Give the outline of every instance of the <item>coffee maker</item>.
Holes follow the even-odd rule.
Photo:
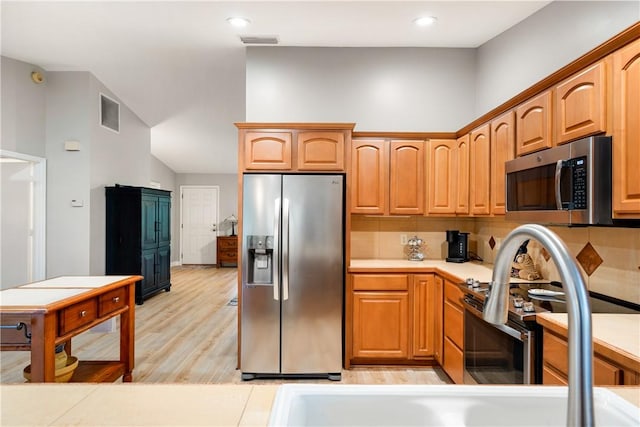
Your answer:
[[[468,237],[469,233],[462,233],[457,230],[446,230],[446,238],[448,245],[448,255],[446,259],[447,262],[461,263],[469,261],[468,252]]]

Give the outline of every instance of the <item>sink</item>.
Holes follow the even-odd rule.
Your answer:
[[[567,422],[567,387],[543,386],[408,385],[335,385],[313,384],[283,384],[278,390],[271,414],[269,426],[278,426],[429,426],[565,426]],[[640,409],[607,389],[594,387],[595,425],[606,426],[638,426]]]

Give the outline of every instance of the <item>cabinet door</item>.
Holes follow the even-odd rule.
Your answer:
[[[567,142],[585,136],[606,131],[606,62],[599,62],[556,86],[554,90],[555,107],[554,112],[555,122],[556,144]]]
[[[640,218],[640,153],[640,90],[640,39],[613,53],[613,120],[614,124],[613,137],[612,169],[613,189],[613,215],[617,218]]]
[[[442,366],[444,370],[449,376],[455,384],[464,384],[464,366],[463,351],[455,345],[452,341],[446,337],[444,338],[443,351],[444,352],[443,359],[444,361]]]
[[[455,172],[456,164],[456,159],[455,152],[457,144],[455,140],[443,140],[433,139],[428,142],[428,213],[433,214],[454,214],[456,210],[456,176]]]
[[[552,147],[552,117],[551,113],[552,103],[552,95],[551,91],[547,91],[520,105],[516,110],[516,152],[517,156],[521,156],[533,152]]]
[[[424,196],[425,190],[424,167],[425,162],[424,151],[424,141],[391,141],[390,146],[390,164],[389,213],[406,215],[413,214],[424,214]]]
[[[141,270],[140,274],[145,278],[140,282],[141,293],[144,295],[157,289],[156,282],[157,284],[156,269],[156,249],[150,249],[142,252],[141,259]]]
[[[408,292],[353,292],[353,358],[407,359],[409,354],[408,347],[409,326],[408,321]]]
[[[170,219],[171,205],[171,201],[170,197],[159,197],[158,200],[157,210],[158,208],[157,217],[158,225],[157,223],[158,237],[158,246],[166,246],[170,245],[171,237],[171,224]]]
[[[471,132],[470,137],[470,211],[471,215],[490,215],[490,209],[490,126],[488,123]]]
[[[352,146],[351,213],[376,214],[384,214],[388,205],[388,145],[382,140],[354,140]]]
[[[491,122],[491,189],[490,193],[491,197],[491,213],[495,215],[505,215],[505,183],[506,179],[505,166],[505,162],[513,159],[515,154],[515,113],[510,111]]]
[[[244,159],[245,169],[250,170],[291,170],[292,166],[292,136],[290,132],[254,132],[250,131],[245,133],[244,142]]]
[[[170,246],[164,246],[157,249],[156,264],[156,278],[157,282],[156,287],[161,288],[168,286],[170,282]]]
[[[158,247],[158,197],[151,195],[142,195],[141,206],[142,223],[141,224],[141,244],[143,250],[154,249]]]
[[[298,157],[297,169],[302,170],[325,171],[340,171],[344,170],[344,152],[345,136],[343,132],[308,132],[299,132],[297,138],[297,149]]]
[[[468,134],[457,139],[456,144],[455,157],[456,167],[455,171],[456,179],[455,193],[456,191],[455,204],[455,214],[469,214],[469,147],[470,135]]]
[[[412,284],[413,292],[413,325],[412,353],[413,357],[421,357],[434,356],[436,353],[436,329],[441,327],[441,322],[438,321],[436,307],[437,302],[436,285],[433,274],[425,275],[414,275]]]
[[[443,334],[444,330],[443,319],[443,303],[444,279],[436,275],[434,278],[434,309],[435,315],[434,354],[436,360],[441,366],[443,363]]]

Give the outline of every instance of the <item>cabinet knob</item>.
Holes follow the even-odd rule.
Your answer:
[[[82,310],[80,313],[80,317],[86,317],[87,313],[87,311],[86,310]]]
[[[112,303],[118,303],[120,300],[119,296],[115,296],[117,297],[113,297],[112,301],[114,302]]]

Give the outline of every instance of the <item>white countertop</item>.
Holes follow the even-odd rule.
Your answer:
[[[407,272],[430,270],[441,272],[457,278],[462,282],[469,277],[483,282],[487,282],[491,281],[493,272],[493,264],[485,264],[474,261],[462,263],[453,263],[442,260],[434,260],[412,261],[397,259],[352,259],[349,266],[349,272],[362,272],[367,269],[372,271],[390,269],[403,270]],[[539,280],[529,281],[517,278],[509,278],[512,283],[545,283],[549,280]]]
[[[81,294],[89,291],[89,289],[83,288],[53,288],[49,289],[35,288],[12,288],[0,291],[0,308],[35,307],[43,307],[61,300]]]
[[[625,354],[629,357],[636,360],[640,363],[640,314],[616,314],[594,313],[592,316],[592,333],[594,341],[606,346],[614,349],[616,352]],[[565,313],[541,313],[537,315],[544,319],[555,322],[566,329],[568,328],[568,315]]]
[[[128,384],[38,384],[0,385],[0,398],[2,405],[0,416],[0,426],[90,426],[94,427],[115,426],[267,426],[278,385],[237,385],[191,384]],[[640,405],[640,387],[614,387],[609,389],[636,406]]]
[[[96,288],[127,279],[132,276],[117,276],[62,276],[19,286],[19,288]]]

